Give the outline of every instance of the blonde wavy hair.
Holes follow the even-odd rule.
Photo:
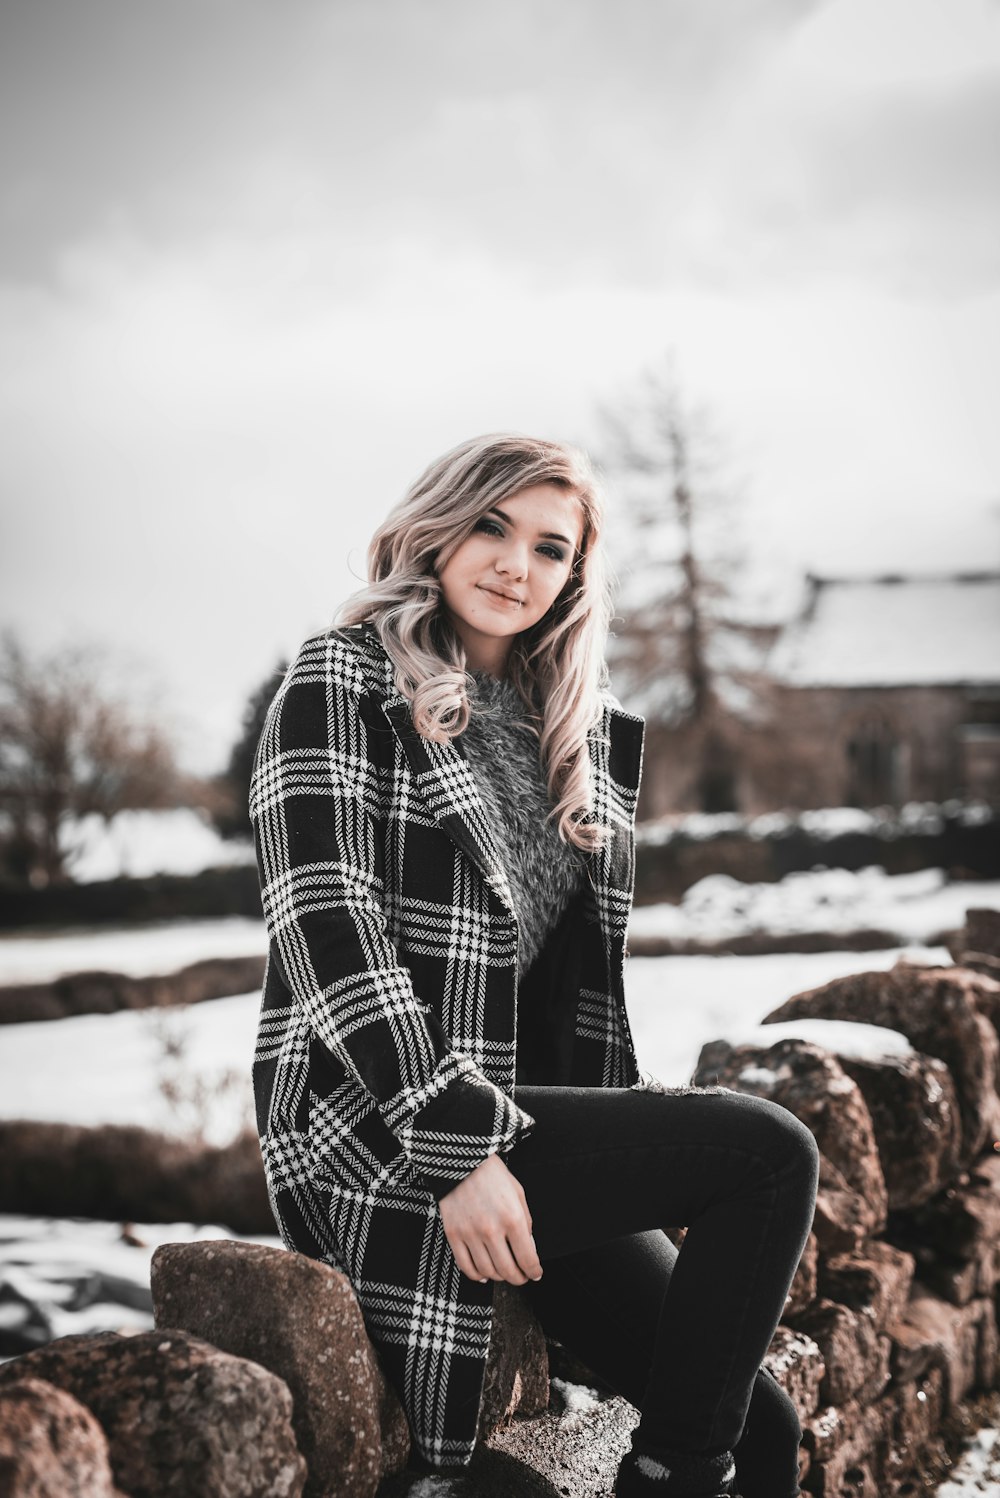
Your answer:
[[[526,705],[528,724],[538,736],[554,819],[563,840],[588,851],[603,844],[607,830],[593,821],[588,731],[601,716],[600,690],[608,681],[604,655],[611,614],[610,589],[601,542],[604,513],[603,498],[589,459],[581,450],[556,442],[501,432],[478,437],[457,446],[429,466],[377,529],[368,549],[368,583],[338,609],[335,622],[342,626],[371,621],[395,667],[396,688],[410,700],[414,724],[421,736],[438,743],[460,736],[470,717],[465,647],[442,607],[441,587],[436,574],[489,510],[528,487],[548,482],[577,497],[583,514],[582,540],[565,586],[545,616],[513,639],[507,674]]]

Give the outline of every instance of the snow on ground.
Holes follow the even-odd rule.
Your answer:
[[[580,1424],[580,1417],[590,1413],[600,1403],[601,1397],[597,1391],[587,1386],[574,1383],[554,1376],[550,1381],[561,1397],[568,1423]]]
[[[862,927],[883,929],[897,934],[900,945],[925,944],[962,925],[967,907],[1000,905],[1000,882],[950,882],[941,869],[891,877],[875,865],[857,872],[838,869],[821,869],[790,875],[775,884],[745,884],[724,875],[707,876],[689,889],[681,905],[659,904],[634,908],[630,923],[631,935],[721,942],[755,930],[778,934],[829,930],[846,934]],[[263,922],[241,916],[199,921],[165,922],[121,929],[92,929],[0,936],[0,984],[47,981],[69,972],[98,968],[138,975],[168,972],[202,958],[266,953],[267,939]]]
[[[0,1114],[81,1123],[138,1122],[174,1133],[202,1129],[214,1142],[225,1142],[249,1116],[249,1072],[259,1000],[257,992],[182,1009],[132,1011],[5,1027],[0,1036]],[[941,870],[891,877],[875,867],[855,873],[834,869],[790,876],[779,885],[747,885],[716,875],[693,887],[681,907],[661,905],[634,910],[632,932],[719,938],[746,929],[795,930],[881,925],[901,933],[901,949],[911,943],[918,960],[948,962],[947,952],[920,946],[942,929],[960,925],[967,906],[1000,905],[1000,883],[949,883]],[[849,972],[889,968],[901,953],[894,949],[874,952],[655,958],[631,958],[627,974],[629,1009],[641,1066],[669,1086],[688,1081],[703,1041],[746,1030],[787,997]],[[94,930],[0,938],[0,983],[40,981],[73,970],[103,968],[139,974],[171,971],[199,958],[266,951],[264,922],[237,917],[211,921],[166,923],[125,930]]]
[[[203,1133],[211,1143],[225,1144],[252,1121],[250,1074],[260,996],[257,992],[184,1007],[125,1011],[4,1027],[0,1034],[0,1117],[85,1124],[136,1124],[173,1134]]]
[[[107,1330],[136,1331],[151,1328],[150,1263],[154,1249],[162,1243],[239,1238],[223,1226],[187,1223],[130,1225],[128,1239],[124,1238],[121,1224],[79,1219],[42,1218],[0,1214],[0,1280],[4,1289],[0,1307],[0,1332],[24,1325],[24,1306],[32,1306],[32,1324],[57,1337]],[[280,1246],[279,1238],[263,1236],[245,1240]]]
[[[267,952],[267,938],[263,920],[237,916],[206,920],[170,921],[120,928],[60,930],[49,933],[42,930],[22,935],[0,935],[0,984],[47,982],[67,973],[98,970],[122,972],[134,976],[169,973],[197,960],[262,954]]]
[[[962,1457],[957,1463],[951,1476],[936,1489],[937,1498],[995,1498],[1000,1491],[1000,1428],[986,1428],[976,1433]]]
[[[122,877],[148,877],[158,874],[191,875],[209,868],[255,861],[251,842],[237,842],[222,839],[206,813],[185,807],[166,810],[125,810],[106,820],[95,813],[65,822],[60,829],[59,841],[75,881],[86,883]]]
[[[781,882],[748,884],[723,874],[709,875],[688,888],[680,905],[662,904],[635,907],[630,920],[631,937],[667,937],[673,940],[723,941],[758,931],[776,935],[826,931],[845,934],[863,928],[889,931],[903,944],[927,942],[963,925],[966,909],[973,906],[1000,907],[1000,882],[949,882],[945,871],[933,869],[902,875],[889,875],[880,866],[872,866],[856,871],[832,868],[789,874]]]
[[[224,1144],[250,1117],[250,1071],[259,1001],[257,992],[182,1008],[132,1011],[7,1026],[0,1033],[0,1116],[83,1123],[135,1123],[177,1134],[200,1128],[211,1141]],[[829,953],[742,957],[632,958],[627,969],[626,988],[640,1066],[667,1085],[683,1085],[691,1075],[703,1041],[743,1032],[790,995],[850,972],[889,968],[901,953],[895,950],[870,953]],[[913,949],[918,960],[948,961],[944,950]]]
[[[848,835],[862,834],[888,841],[913,834],[936,835],[943,831],[948,820],[963,826],[975,826],[993,821],[996,813],[987,802],[954,800],[943,802],[909,802],[898,808],[889,806],[869,809],[848,806],[761,813],[753,817],[733,812],[707,813],[673,813],[637,826],[637,839],[640,844],[663,845],[680,838],[689,841],[703,841],[731,833],[744,833],[752,839],[760,840],[789,833],[798,828],[822,842]]]
[[[136,810],[119,812],[108,821],[94,813],[65,823],[60,830],[60,842],[76,881],[82,883],[125,877],[141,878],[161,874],[188,875],[213,867],[254,862],[254,855],[251,843],[227,840],[220,836],[206,813],[184,807],[167,810]]]
[[[911,948],[857,953],[834,952],[743,957],[738,956],[631,958],[626,973],[627,1005],[640,1066],[666,1085],[683,1085],[693,1073],[702,1044],[716,1038],[741,1039],[772,1009],[797,993],[853,972],[887,970],[901,957],[937,965],[951,961],[943,948]]]

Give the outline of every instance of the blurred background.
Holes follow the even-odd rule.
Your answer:
[[[107,1321],[108,1284],[120,1282],[113,1324],[148,1317],[148,1250],[163,1234],[271,1231],[253,1165],[248,1072],[265,944],[244,801],[261,718],[293,651],[363,579],[370,532],[431,458],[473,433],[512,428],[582,443],[607,477],[619,602],[611,653],[614,689],[648,724],[630,980],[639,1057],[667,1083],[686,1080],[703,1041],[834,975],[908,956],[942,962],[968,908],[1000,904],[1000,191],[1000,6],[989,0],[515,0],[499,8],[462,0],[179,0],[165,8],[108,0],[32,0],[0,18],[0,627],[0,1128],[7,1162],[0,1353]],[[162,1164],[164,1135],[191,1151],[237,1151],[247,1185],[197,1197]],[[58,1165],[69,1131],[100,1165],[79,1190]],[[122,1128],[141,1127],[129,1147],[157,1189],[122,1184]],[[65,1264],[87,1261],[90,1292]]]

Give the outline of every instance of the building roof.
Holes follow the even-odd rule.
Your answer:
[[[889,576],[869,578],[808,578],[808,597],[802,614],[786,626],[769,657],[768,667],[778,681],[797,686],[1000,685],[1000,572],[938,576]]]

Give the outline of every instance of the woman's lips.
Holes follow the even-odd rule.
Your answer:
[[[481,590],[498,603],[513,608],[523,606],[523,601],[518,598],[498,591],[483,585],[479,585]]]

